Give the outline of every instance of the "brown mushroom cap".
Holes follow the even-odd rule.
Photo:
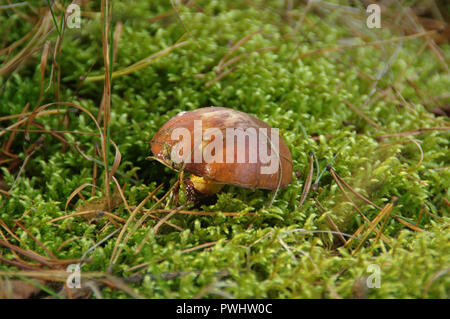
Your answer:
[[[251,152],[258,152],[258,149],[246,142],[246,149],[238,149],[238,143],[234,144],[234,153],[235,159],[233,163],[226,163],[225,159],[222,163],[213,162],[209,164],[203,160],[201,163],[193,163],[193,161],[185,164],[185,169],[195,175],[209,178],[219,183],[230,184],[250,189],[259,188],[275,190],[278,187],[283,187],[289,184],[292,180],[292,163],[291,154],[286,144],[280,136],[278,144],[279,154],[275,160],[280,160],[278,168],[274,174],[261,174],[261,167],[269,165],[260,162],[259,155],[255,163],[250,163],[248,159]],[[153,138],[151,142],[151,149],[154,155],[162,161],[168,164],[170,163],[170,155],[167,154],[167,149],[171,150],[173,146],[180,141],[171,139],[173,129],[180,128],[186,128],[194,137],[194,120],[202,120],[202,133],[209,128],[217,128],[221,130],[223,134],[224,157],[226,152],[225,133],[225,128],[238,128],[244,130],[253,127],[257,132],[259,128],[267,128],[267,137],[271,136],[271,128],[268,124],[253,116],[233,109],[221,107],[205,107],[191,111],[179,113],[163,125]],[[238,152],[245,152],[245,163],[237,163],[237,157]],[[191,138],[191,143],[192,151],[194,148],[194,138]],[[271,154],[269,148],[267,154]]]

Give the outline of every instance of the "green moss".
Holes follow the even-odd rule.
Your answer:
[[[211,105],[225,106],[254,114],[274,127],[279,127],[292,152],[294,171],[301,171],[303,176],[278,193],[271,209],[264,206],[273,194],[262,190],[251,191],[227,186],[213,205],[203,206],[200,210],[218,212],[215,216],[175,215],[169,220],[184,231],[163,224],[156,236],[152,231],[158,220],[150,219],[130,237],[114,269],[114,276],[131,276],[130,268],[145,263],[138,271],[149,275],[133,286],[139,294],[152,298],[179,298],[232,296],[238,298],[333,298],[333,292],[350,299],[355,279],[370,275],[366,268],[373,263],[381,268],[381,287],[368,290],[368,296],[374,298],[448,298],[450,289],[450,249],[448,205],[450,179],[448,131],[428,131],[414,137],[423,152],[423,161],[417,146],[405,137],[378,140],[380,135],[440,126],[443,121],[435,118],[426,109],[423,98],[405,80],[412,79],[428,95],[446,103],[450,79],[429,49],[415,57],[423,42],[419,39],[404,42],[389,70],[378,82],[379,89],[384,90],[394,84],[415,111],[409,111],[394,94],[368,102],[374,82],[363,76],[362,71],[376,77],[398,45],[385,45],[385,51],[370,47],[293,59],[297,54],[339,45],[339,39],[354,37],[348,29],[334,24],[337,14],[324,18],[312,11],[306,15],[307,21],[294,34],[295,22],[282,19],[280,1],[256,1],[252,7],[240,1],[196,1],[202,10],[184,6],[179,8],[180,17],[192,36],[189,45],[178,49],[142,70],[112,81],[111,138],[119,147],[123,159],[116,175],[121,185],[127,184],[124,193],[130,206],[136,206],[161,183],[165,185],[156,195],[160,198],[176,181],[176,173],[158,163],[145,160],[150,154],[148,142],[161,125],[178,112]],[[47,222],[64,215],[67,198],[81,184],[92,183],[93,165],[74,150],[75,143],[92,158],[101,139],[90,135],[64,134],[70,145],[66,150],[59,140],[48,134],[30,133],[30,141],[19,131],[10,150],[24,160],[25,150],[43,136],[43,142],[30,159],[19,179],[2,166],[2,177],[9,189],[16,181],[10,197],[1,197],[0,217],[11,228],[19,217],[23,225],[60,259],[80,258],[83,253],[115,229],[104,216],[92,224],[81,217],[72,217],[53,223]],[[383,231],[392,244],[374,243],[374,234],[354,256],[347,248],[339,248],[339,238],[323,231],[330,230],[325,217],[330,216],[342,231],[352,235],[365,222],[347,201],[327,171],[320,180],[320,187],[314,194],[328,212],[322,214],[311,199],[297,209],[312,150],[322,171],[331,161],[336,171],[348,184],[380,206],[386,205],[394,196],[399,198],[391,214],[414,224],[422,216],[417,226],[426,231],[418,234],[391,217]],[[171,10],[169,1],[134,1],[132,5],[114,1],[113,24],[124,23],[114,70],[118,70],[174,44],[186,31],[174,14],[149,24],[149,18]],[[61,68],[61,100],[77,103],[97,115],[103,89],[103,82],[79,82],[93,65],[90,75],[104,74],[100,19],[83,17],[81,29],[67,29],[58,62]],[[40,88],[40,52],[9,77],[0,78],[0,116],[20,113],[28,102],[33,107],[38,103]],[[63,115],[40,117],[36,120],[48,129],[98,133],[94,123],[86,114],[61,106],[60,110],[67,110],[68,125],[64,126]],[[234,43],[261,27],[260,31],[232,55],[249,54],[234,71],[209,86],[204,84],[217,77],[217,65]],[[117,235],[92,252],[92,260],[83,266],[83,272],[107,270]],[[9,16],[0,16],[0,25],[9,24],[12,31],[3,40],[8,45],[24,36],[34,26],[9,10]],[[20,241],[10,240],[16,245],[45,255],[45,251],[22,229],[14,228]],[[373,219],[380,211],[354,197],[355,202],[368,219]],[[375,129],[347,106],[348,100],[381,127]],[[106,288],[101,292],[107,297],[130,297],[124,292]],[[395,37],[386,27],[373,32],[382,39]],[[56,101],[52,88],[45,92],[42,104]],[[126,220],[129,215],[123,205],[113,211]],[[10,249],[0,248],[2,258],[15,259]],[[103,179],[99,172],[96,196],[102,196]],[[196,250],[185,250],[210,242],[216,245]],[[136,249],[148,233],[149,239],[137,255]],[[166,280],[165,274],[175,272],[185,275]],[[81,10],[99,11],[99,7],[89,4]],[[446,42],[440,48],[448,56],[450,47]],[[3,146],[11,134],[7,133],[0,137]],[[91,188],[80,192],[88,199],[91,195]],[[293,13],[300,15],[304,7],[294,7]],[[239,212],[238,216],[227,216],[222,212]],[[157,200],[151,199],[144,207],[150,208]],[[421,212],[424,207],[439,218]],[[68,213],[75,213],[75,206],[69,205]],[[15,268],[1,264],[1,271]],[[1,121],[2,125],[12,125],[13,121]],[[45,83],[49,82],[50,60]],[[256,51],[272,47],[278,50]],[[314,180],[319,175],[315,166]],[[49,38],[54,44],[56,34]]]

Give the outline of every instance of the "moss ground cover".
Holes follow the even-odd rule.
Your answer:
[[[434,116],[429,109],[449,103],[450,74],[445,67],[450,51],[449,42],[439,45],[441,62],[422,36],[378,45],[352,46],[402,37],[393,28],[369,29],[365,26],[366,13],[347,17],[346,1],[329,1],[339,5],[325,12],[322,7],[307,9],[304,3],[296,0],[290,9],[279,1],[180,1],[172,4],[168,1],[113,1],[109,38],[113,45],[110,68],[116,72],[153,55],[152,62],[127,74],[112,77],[109,136],[122,154],[114,177],[123,190],[123,199],[111,178],[112,208],[105,205],[104,170],[99,132],[89,112],[102,123],[101,106],[104,82],[94,77],[104,75],[102,3],[90,0],[81,6],[81,28],[65,28],[59,52],[52,58],[59,34],[55,29],[37,46],[37,50],[10,72],[4,68],[27,44],[29,39],[0,55],[0,137],[1,147],[0,240],[54,260],[79,260],[91,247],[82,266],[82,274],[121,278],[121,285],[99,285],[103,297],[196,298],[351,298],[361,294],[371,298],[448,298],[450,290],[450,239],[448,210],[450,194],[448,118]],[[157,162],[145,160],[150,154],[149,142],[161,125],[178,112],[212,105],[229,107],[255,115],[280,131],[291,150],[296,176],[292,184],[278,192],[271,207],[267,207],[273,192],[226,187],[212,204],[197,207],[187,204],[178,212],[172,196],[167,196],[179,175]],[[0,18],[2,47],[7,48],[34,30],[40,16],[51,13],[48,7],[37,1],[27,6],[1,10]],[[50,269],[65,270],[65,265],[35,263],[4,244],[0,248],[0,278],[39,278],[28,272],[37,267],[43,273]],[[34,107],[60,101],[72,103],[48,106],[53,113],[36,117],[25,134],[26,124],[14,126],[20,118],[11,116],[32,111]],[[359,288],[358,283],[372,275],[370,265],[380,267],[380,288]],[[57,280],[49,280],[40,295],[66,296]],[[312,159],[312,188],[302,206],[298,207]],[[110,170],[116,166],[115,148],[109,143],[107,164]],[[356,192],[371,200],[375,206],[358,197],[332,176],[334,172]],[[105,211],[88,219],[80,215],[67,216],[84,210]],[[377,226],[378,232],[368,224],[382,212],[386,213]],[[183,41],[187,42],[162,55],[157,53]],[[131,219],[132,211],[144,200],[144,206]],[[53,6],[56,24],[62,7]],[[46,40],[50,48],[47,59],[43,59]],[[342,242],[354,234],[352,242],[344,247]],[[340,48],[327,53],[325,48]]]

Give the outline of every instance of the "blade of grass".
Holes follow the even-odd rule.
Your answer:
[[[368,237],[376,228],[376,227],[381,220],[388,214],[392,211],[394,203],[396,202],[397,198],[393,197],[390,203],[387,204],[374,219],[370,224],[370,226],[368,230],[365,234],[356,248],[353,252],[352,255],[356,254],[362,246],[365,241]],[[381,231],[376,233],[378,234],[376,235],[382,235]]]
[[[137,62],[123,69],[112,72],[111,80],[112,79],[133,73],[150,65],[156,61],[166,56],[173,51],[178,48],[188,45],[191,42],[186,41],[177,43],[152,55]],[[98,76],[91,76],[86,78],[85,82],[92,82],[104,80],[103,74]]]
[[[314,161],[313,163],[314,158],[312,153],[310,151],[309,158],[309,168],[307,177],[304,185],[303,190],[300,201],[298,205],[298,209],[302,206],[307,197],[309,193],[312,182],[312,179],[314,167]]]

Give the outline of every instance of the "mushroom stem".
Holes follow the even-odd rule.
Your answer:
[[[215,182],[215,181],[206,177],[202,177],[194,175],[191,175],[190,179],[189,179],[195,189],[196,190],[201,193],[205,195],[211,195],[215,194],[221,190],[223,188],[224,184]]]

